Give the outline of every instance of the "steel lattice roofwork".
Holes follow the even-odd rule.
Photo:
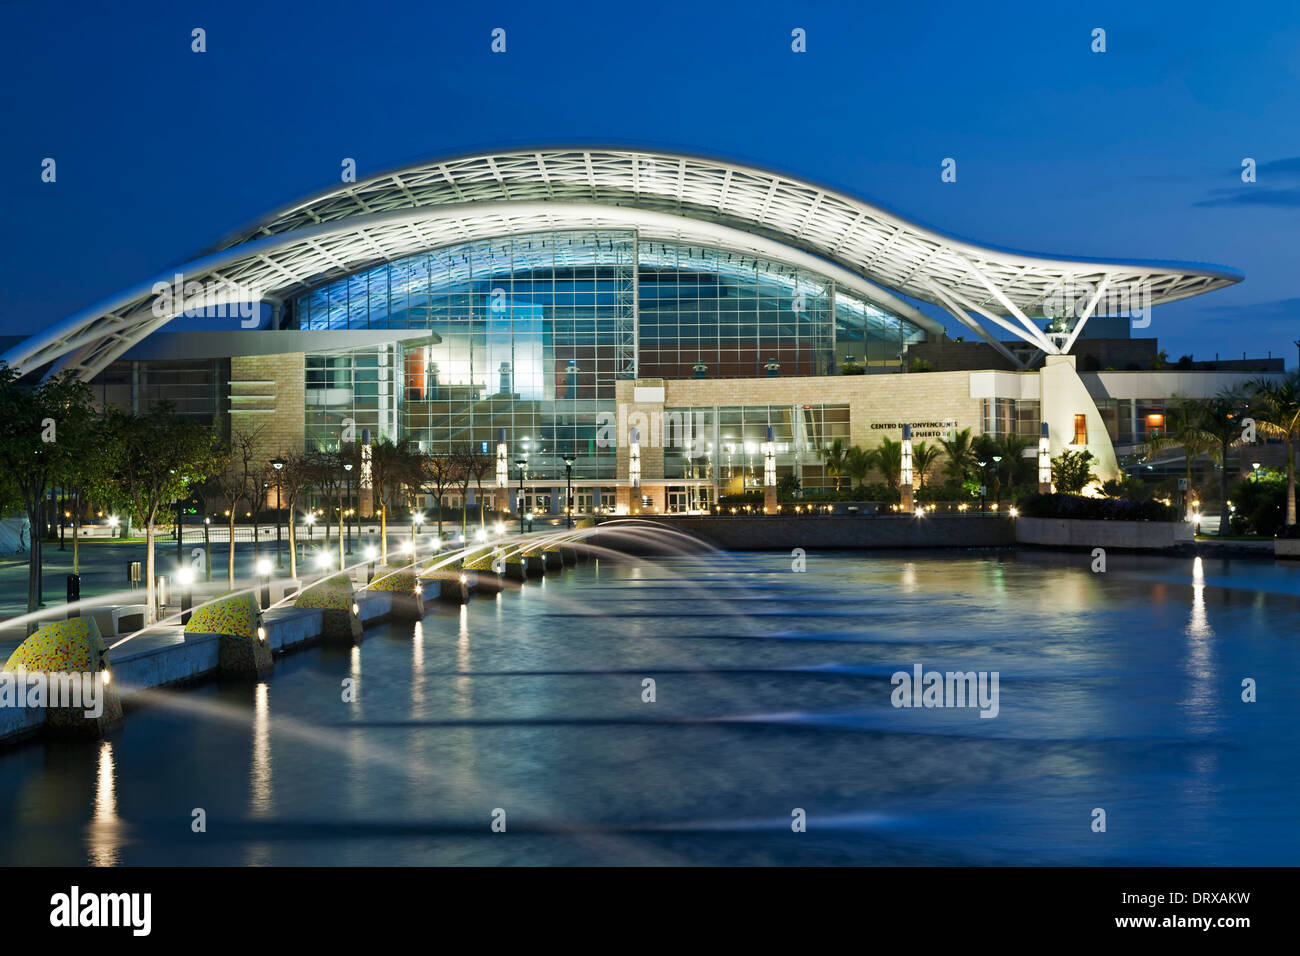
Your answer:
[[[1197,263],[1058,258],[993,248],[946,236],[851,195],[770,171],[711,158],[614,148],[557,147],[461,156],[409,167],[327,191],[277,212],[218,244],[205,255],[100,302],[37,334],[0,357],[22,371],[72,369],[89,379],[129,348],[185,310],[185,297],[158,293],[181,275],[186,286],[213,290],[226,301],[281,301],[326,281],[424,250],[501,235],[572,229],[634,228],[651,238],[712,243],[814,269],[843,281],[878,304],[936,333],[942,326],[897,296],[905,295],[939,306],[1004,354],[1011,355],[980,321],[988,323],[1050,354],[1066,352],[1108,291],[1142,289],[1147,305],[1171,302],[1241,281],[1236,270]],[[1068,334],[1050,338],[1032,319],[1044,314],[1044,302],[1072,287],[1090,290]]]

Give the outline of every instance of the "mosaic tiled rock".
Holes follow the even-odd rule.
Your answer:
[[[308,586],[295,599],[294,606],[300,608],[318,608],[322,610],[322,639],[328,643],[350,644],[360,642],[364,635],[359,615],[352,610],[355,605],[351,579],[345,574],[338,574],[324,581]]]
[[[185,628],[186,633],[220,634],[218,669],[220,673],[263,678],[273,670],[272,654],[264,632],[259,638],[259,630],[265,626],[260,604],[252,593],[244,593],[208,603],[197,608]]]
[[[220,636],[218,669],[223,674],[260,678],[271,674],[274,666],[271,651],[267,641],[256,636],[228,635]]]
[[[103,662],[105,646],[93,617],[84,616],[46,623],[19,645],[9,658],[4,668],[8,671],[30,671],[71,673],[98,670]]]
[[[87,716],[90,709],[83,697],[83,706],[46,707],[46,725],[51,732],[70,735],[101,736],[122,722],[122,710],[119,694],[106,661],[106,648],[94,619],[87,616],[52,622],[44,625],[20,644],[6,662],[4,671],[42,673],[49,680],[58,679],[49,675],[73,675],[98,700],[97,715]]]
[[[262,612],[255,596],[249,592],[207,603],[195,609],[185,628],[185,633],[208,633],[256,638],[258,629],[263,626]]]
[[[417,582],[416,570],[410,566],[396,566],[388,565],[379,568],[369,586],[371,590],[413,593]]]
[[[428,589],[427,582],[421,582],[412,566],[390,566],[380,568],[370,586],[372,590],[388,592],[392,594],[390,616],[400,620],[422,620],[424,616],[424,602]],[[418,585],[420,593],[415,592]]]

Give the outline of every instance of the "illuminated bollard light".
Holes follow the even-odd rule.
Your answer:
[[[177,575],[181,588],[180,600],[181,604],[181,615],[180,622],[182,626],[188,624],[191,618],[192,596],[191,590],[194,579],[194,572],[192,568],[184,567],[178,570]]]
[[[258,560],[256,567],[257,573],[261,580],[261,605],[263,609],[269,608],[271,602],[270,597],[270,580],[272,565],[270,560],[264,558]]]

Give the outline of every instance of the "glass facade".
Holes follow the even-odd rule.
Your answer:
[[[982,432],[994,436],[1015,434],[1024,439],[1036,442],[1041,432],[1041,406],[1039,400],[993,399],[981,399]]]
[[[760,377],[770,372],[782,375],[832,375],[834,332],[831,321],[833,291],[831,281],[800,269],[716,248],[680,245],[655,240],[639,243],[639,375],[646,378],[684,379],[700,374],[710,378]]]
[[[344,419],[352,419],[358,436],[367,428],[374,437],[398,434],[398,405],[396,398],[402,348],[392,345],[322,353],[309,353],[305,357],[304,426],[305,440],[310,448],[328,448],[337,443]]]
[[[850,412],[848,404],[806,404],[798,405],[724,406],[664,409],[664,478],[711,480],[732,491],[761,489],[764,466],[762,446],[766,443],[769,426],[772,430],[778,476],[793,475],[809,488],[822,484],[820,451],[837,439],[850,440]]]
[[[577,458],[573,473],[591,480],[615,477],[615,448],[597,446],[597,415],[615,410],[615,382],[620,379],[834,375],[847,355],[870,371],[898,371],[906,345],[925,339],[923,330],[837,287],[829,278],[790,265],[716,247],[642,238],[633,230],[592,230],[507,236],[438,249],[377,266],[317,288],[295,300],[290,321],[305,330],[424,329],[432,335],[381,348],[308,355],[306,428],[309,442],[336,442],[339,424],[347,417],[379,434],[400,434],[437,453],[468,445],[493,453],[502,427],[512,448],[528,450],[530,479],[561,478],[565,454]],[[761,441],[769,423],[789,441],[819,442],[823,423],[811,427],[796,405],[760,422],[729,421],[738,410],[717,410],[719,428],[737,426],[737,442]]]
[[[195,359],[191,360],[120,360],[109,364],[90,384],[95,406],[100,409],[116,407],[145,414],[165,403],[169,403],[178,414],[211,424],[229,405],[230,359]]]
[[[926,340],[926,332],[913,324],[846,292],[837,290],[835,297],[835,327],[836,359],[841,362],[850,359],[868,373],[886,373],[903,371],[903,357],[908,346]]]

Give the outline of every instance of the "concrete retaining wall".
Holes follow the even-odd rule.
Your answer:
[[[669,517],[655,516],[645,519],[696,537],[725,550],[780,550],[796,548],[862,549],[1011,546],[1015,544],[1014,519],[1005,516],[931,515],[921,518],[909,515],[862,517],[777,515],[761,517],[693,516]],[[605,533],[614,533],[618,525],[612,525],[594,540],[597,545]]]
[[[1019,543],[1051,547],[1104,548],[1139,550],[1166,550],[1192,543],[1194,538],[1191,524],[1184,522],[1151,522],[1019,517],[1015,522],[1016,539]]]

